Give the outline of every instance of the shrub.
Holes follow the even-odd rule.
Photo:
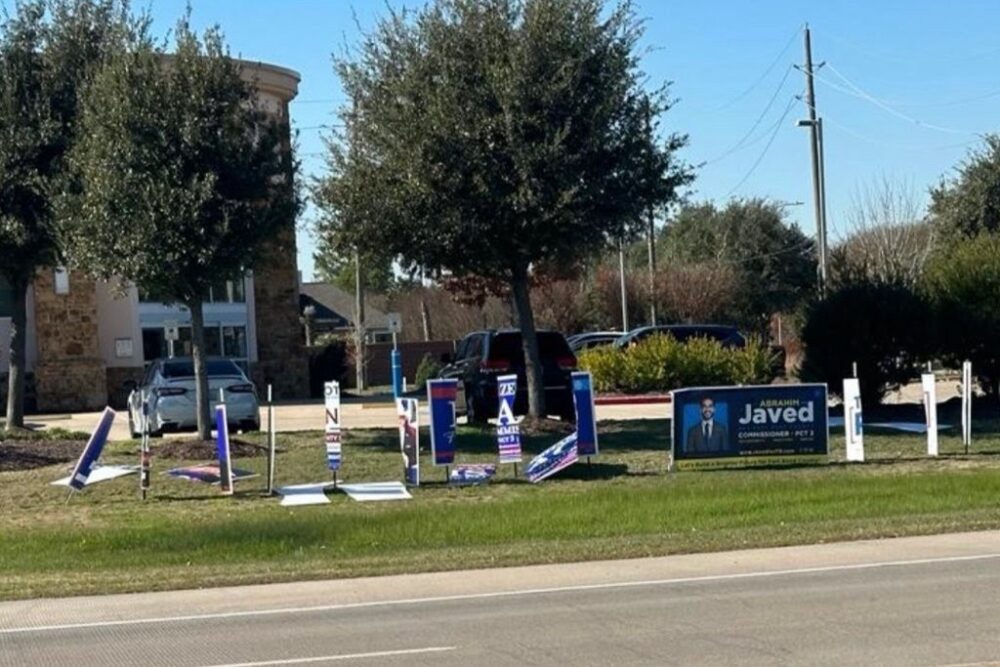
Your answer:
[[[1000,333],[1000,234],[983,234],[976,238],[959,242],[932,260],[925,278],[927,290],[934,304],[940,322],[939,347],[943,360],[957,368],[966,359],[970,360],[984,390],[992,395],[1000,395],[1000,350],[997,346]]]
[[[805,353],[799,376],[805,381],[827,382],[831,393],[842,393],[842,380],[852,375],[852,364],[856,363],[862,399],[867,404],[879,403],[886,393],[917,377],[919,373],[918,363],[931,357],[934,344],[933,312],[927,300],[911,289],[899,285],[854,284],[838,289],[808,310],[801,336]]]
[[[605,392],[642,393],[654,391],[668,391],[685,387],[767,383],[771,378],[771,352],[757,340],[751,340],[745,349],[724,348],[716,341],[696,338],[681,344],[670,336],[655,335],[632,347],[621,349],[610,347],[595,348],[582,352],[579,357],[580,367],[592,372],[596,390]]]
[[[414,387],[419,389],[425,387],[428,380],[436,377],[443,367],[442,364],[429,353],[426,352],[416,370],[414,381]]]

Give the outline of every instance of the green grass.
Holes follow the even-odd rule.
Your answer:
[[[137,498],[137,478],[130,477],[91,487],[67,501],[66,491],[46,484],[66,471],[66,465],[0,475],[0,598],[161,589],[652,555],[1000,527],[1000,424],[982,424],[971,455],[965,456],[956,437],[942,437],[940,458],[926,460],[922,437],[866,434],[867,464],[843,465],[843,438],[834,436],[830,464],[788,468],[677,472],[666,472],[667,421],[601,423],[602,453],[589,467],[584,462],[537,486],[513,477],[511,466],[503,466],[497,478],[486,487],[451,488],[443,483],[444,470],[429,467],[429,456],[422,459],[424,484],[409,502],[361,504],[335,493],[331,505],[282,509],[276,499],[262,498],[263,477],[239,484],[235,498],[220,497],[214,487],[174,480],[159,473],[180,462],[155,459],[153,496],[143,504]],[[347,431],[341,477],[351,482],[400,479],[402,466],[395,430]],[[321,433],[279,434],[278,483],[298,483],[328,480]],[[462,428],[459,438],[460,461],[471,462],[495,460],[490,434]],[[136,442],[109,445],[106,462],[135,463]],[[534,453],[558,439],[555,435],[526,440],[526,449]],[[236,466],[264,473],[265,458],[240,459]]]

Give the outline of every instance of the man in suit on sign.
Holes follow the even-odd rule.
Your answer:
[[[700,401],[700,408],[701,418],[699,422],[688,430],[685,449],[688,454],[709,453],[716,453],[725,451],[727,447],[728,435],[726,427],[714,419],[715,413],[715,404],[713,399],[706,397]]]

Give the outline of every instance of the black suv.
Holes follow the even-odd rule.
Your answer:
[[[516,414],[526,414],[528,405],[525,365],[521,332],[515,329],[478,331],[468,334],[459,343],[453,359],[449,356],[443,359],[447,364],[438,375],[442,378],[455,378],[459,380],[456,408],[459,413],[465,412],[470,423],[486,423],[489,418],[496,416],[498,410],[497,375],[517,374],[518,383],[514,409]],[[557,332],[541,330],[537,332],[547,411],[571,422],[575,417],[570,374],[577,369],[577,361],[562,334]]]
[[[682,343],[694,338],[704,338],[717,341],[724,347],[733,348],[742,348],[746,346],[746,341],[742,334],[734,327],[721,325],[682,325],[663,325],[639,327],[621,336],[614,344],[618,348],[628,347],[658,333],[673,336],[677,341]]]

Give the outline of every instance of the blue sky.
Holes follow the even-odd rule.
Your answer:
[[[883,177],[909,183],[925,202],[927,189],[952,171],[982,134],[1000,127],[1000,47],[996,40],[1000,3],[991,0],[940,2],[931,0],[843,2],[637,0],[638,14],[647,20],[644,67],[652,82],[669,80],[678,103],[663,119],[664,129],[689,134],[690,142],[682,156],[692,164],[702,164],[692,190],[694,198],[723,201],[732,196],[764,196],[805,205],[788,207],[789,215],[809,234],[814,229],[807,130],[794,126],[797,119],[806,117],[803,103],[792,98],[803,91],[804,75],[790,67],[803,59],[801,26],[808,21],[812,29],[814,61],[828,63],[816,76],[817,105],[825,123],[828,216],[832,238],[849,231],[844,217],[858,189]],[[299,145],[306,178],[323,173],[321,126],[335,121],[333,110],[344,98],[331,66],[331,54],[358,41],[359,29],[368,29],[385,8],[385,0],[192,0],[194,25],[221,24],[234,54],[290,67],[303,75],[298,98],[292,105],[292,123],[299,131]],[[157,33],[167,30],[183,11],[187,0],[150,0]],[[299,223],[299,263],[306,279],[312,278],[313,243],[309,232],[314,214],[310,208]]]

